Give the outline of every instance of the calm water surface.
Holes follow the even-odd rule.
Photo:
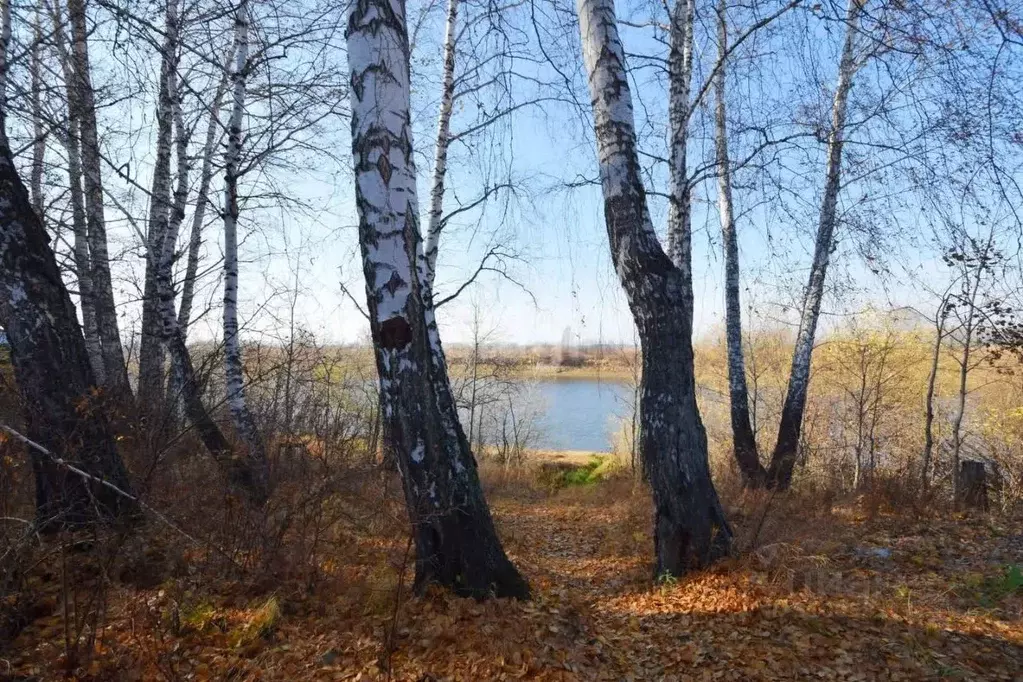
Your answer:
[[[534,447],[538,449],[559,450],[580,450],[610,452],[612,448],[612,435],[618,428],[619,419],[631,416],[631,387],[621,382],[601,380],[563,379],[537,381],[532,391],[535,396],[540,428]]]

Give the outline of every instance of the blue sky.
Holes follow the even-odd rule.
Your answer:
[[[477,287],[442,309],[439,318],[446,343],[469,341],[474,304],[480,307],[485,328],[497,330],[491,339],[510,343],[559,342],[568,327],[577,342],[633,343],[633,325],[609,258],[599,190],[594,184],[567,189],[566,184],[595,176],[595,155],[588,113],[559,102],[523,108],[471,155],[453,148],[447,205],[472,199],[484,185],[512,177],[519,188],[515,200],[491,202],[485,211],[469,213],[447,229],[441,243],[438,295],[451,291],[474,271],[482,254],[497,243],[521,256],[508,270],[519,286],[496,276],[482,276]],[[844,188],[839,202],[843,219],[830,273],[832,295],[826,299],[823,329],[866,307],[911,306],[926,311],[935,304],[930,294],[945,276],[934,247],[934,214],[923,210],[920,197],[909,191],[908,166],[893,162],[904,153],[932,154],[930,146],[911,139],[918,123],[906,114],[916,95],[906,84],[917,71],[915,62],[889,57],[865,65],[853,90],[850,120],[855,121],[846,155],[850,172],[873,171]],[[289,287],[294,263],[301,263],[302,290],[296,301],[296,320],[326,342],[351,342],[365,339],[368,325],[341,289],[342,282],[361,304],[363,293],[350,183],[342,166],[331,178],[315,168],[293,188],[324,208],[315,216],[283,217],[262,243],[257,239],[248,244],[255,276],[243,272],[242,287],[251,314],[250,333],[275,331],[290,297],[265,305],[267,289]],[[792,325],[812,253],[823,175],[824,143],[805,139],[784,148],[767,163],[769,182],[757,170],[736,173],[744,305],[756,327]],[[837,4],[818,14],[795,10],[743,46],[729,83],[730,118],[739,126],[752,121],[778,136],[811,130],[815,121],[826,121],[844,27]],[[694,209],[695,334],[715,334],[723,322],[723,270],[718,233],[715,181],[711,177],[696,190]],[[432,156],[442,16],[436,9],[420,29],[420,55],[414,58],[413,103],[422,208]],[[559,85],[561,72],[571,78],[570,91],[587,105],[570,11],[548,15],[547,49],[560,73],[544,61],[516,60],[516,71]],[[642,150],[664,157],[666,90],[663,76],[638,56],[630,62]],[[664,168],[652,164],[648,187],[655,226],[662,231],[666,216]],[[697,33],[699,60],[693,82],[702,83],[715,56],[709,17],[702,17]],[[697,113],[689,156],[693,165],[710,158],[709,109]],[[621,28],[630,54],[664,54],[650,29]],[[643,4],[618,3],[619,17],[640,24],[660,15]],[[870,106],[895,84],[900,88],[888,116],[877,116]],[[471,125],[479,110],[470,103],[456,109],[453,131]],[[737,159],[756,142],[758,133],[737,134],[731,153]],[[895,152],[875,146],[899,135],[910,141]],[[535,52],[534,37],[524,31],[518,50],[528,56]],[[737,12],[731,16],[735,29],[755,19]],[[980,228],[964,213],[966,229]],[[764,3],[760,12],[771,13],[776,3]],[[463,17],[472,15],[472,4],[463,5]],[[279,255],[286,241],[291,258]],[[517,101],[532,96],[527,86]],[[348,145],[342,133],[335,143]]]
[[[526,5],[509,17],[516,72],[556,87],[557,97],[578,97],[582,110],[561,101],[523,107],[485,139],[472,138],[472,154],[462,147],[452,150],[447,206],[471,201],[485,185],[513,178],[518,188],[515,200],[489,202],[485,211],[468,212],[447,228],[441,243],[438,295],[451,291],[472,274],[484,252],[497,244],[519,256],[508,271],[519,285],[491,275],[439,312],[442,334],[447,344],[469,341],[474,302],[494,340],[511,343],[560,342],[566,327],[577,342],[633,343],[633,325],[609,258],[599,190],[595,185],[565,186],[596,174],[595,153],[572,9],[570,4],[543,4],[540,22],[547,54],[559,70],[540,57]],[[247,339],[272,341],[282,338],[291,320],[327,343],[364,341],[369,326],[342,289],[342,285],[362,304],[365,297],[358,251],[346,119],[334,115],[308,143],[325,153],[310,152],[248,186],[253,191],[273,184],[308,207],[299,212],[270,207],[242,209],[241,315]],[[910,129],[907,116],[898,113],[857,126],[848,152],[852,169],[877,168],[877,172],[846,187],[840,201],[844,218],[830,274],[835,294],[826,300],[824,328],[844,314],[873,305],[934,306],[920,280],[933,283],[944,276],[930,235],[932,215],[924,212],[903,167],[885,165],[893,153],[864,146]],[[810,260],[823,174],[823,143],[803,139],[766,161],[768,173],[736,173],[736,193],[744,280],[743,297],[756,327],[791,324]],[[729,104],[735,130],[751,121],[779,135],[812,129],[814,121],[826,116],[843,28],[833,14],[813,15],[800,8],[742,48],[730,79]],[[712,334],[722,324],[723,292],[714,180],[710,178],[696,189],[694,214],[695,334]],[[437,104],[442,8],[439,4],[426,14],[414,57],[413,102],[421,208],[425,205]],[[622,35],[629,53],[642,150],[665,157],[666,94],[664,76],[638,55],[665,54],[653,30],[622,27]],[[118,161],[130,160],[139,185],[147,187],[152,143],[150,89],[101,113],[101,126],[138,131],[107,135],[108,150]],[[206,319],[195,326],[193,338],[219,337],[219,222],[211,214],[205,249],[210,270],[201,292],[210,309]],[[893,57],[883,65],[865,67],[852,93],[859,111],[915,66]],[[115,266],[125,330],[138,322],[138,306],[133,301],[141,273],[141,260],[130,256]],[[699,59],[694,82],[702,83],[716,51],[710,15],[701,18],[697,33]],[[648,187],[655,226],[664,230],[666,175],[652,163]],[[690,156],[693,165],[710,158],[709,110],[697,113]],[[131,251],[139,241],[113,206],[107,208],[114,250]],[[636,23],[663,19],[657,7],[631,1],[617,4],[620,18]],[[137,216],[145,215],[145,194],[108,176],[107,184]],[[487,102],[465,101],[455,110],[454,132],[471,125]],[[125,78],[118,65],[104,66],[102,42],[95,45],[98,81],[117,85]],[[731,152],[737,159],[757,141],[755,132],[737,133]],[[132,62],[139,83],[155,82],[155,63]],[[528,79],[515,81],[514,103],[537,96]],[[754,20],[737,9],[731,19],[737,27]],[[332,54],[343,71],[343,52],[338,44]],[[757,3],[760,12],[769,14],[778,3]],[[416,18],[423,3],[410,3],[409,17]],[[473,17],[473,4],[465,0],[462,17]],[[893,108],[911,102],[907,91]],[[870,268],[888,270],[879,279]],[[219,197],[222,178],[214,180]]]

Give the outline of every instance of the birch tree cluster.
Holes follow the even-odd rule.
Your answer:
[[[953,276],[934,313],[935,357],[947,338],[961,347],[959,400],[952,436],[954,479],[958,479],[971,348],[1019,352],[1019,327],[1012,307],[986,293],[984,283],[1019,259],[1022,8],[1010,0],[927,1],[677,0],[673,2],[407,0],[159,0],[1,0],[0,54],[0,323],[7,334],[22,410],[16,424],[1,424],[24,444],[34,470],[38,525],[53,530],[144,515],[137,473],[126,466],[122,443],[148,442],[155,452],[187,433],[231,491],[253,509],[272,509],[277,435],[253,406],[252,329],[264,308],[292,312],[263,315],[293,351],[303,252],[291,250],[296,224],[320,247],[340,249],[341,233],[356,234],[365,293],[340,285],[369,326],[373,357],[373,441],[399,472],[415,553],[415,590],[436,582],[468,597],[529,596],[529,586],[502,547],[479,479],[475,398],[464,428],[464,382],[452,382],[438,322],[446,304],[482,282],[521,288],[530,253],[528,229],[545,229],[551,217],[536,209],[549,195],[570,196],[600,216],[607,254],[634,322],[642,359],[633,447],[652,495],[655,574],[671,577],[708,564],[734,550],[732,532],[712,476],[694,366],[696,307],[719,310],[724,323],[730,446],[744,486],[786,492],[798,475],[815,350],[829,311],[911,281],[937,289],[921,252],[940,253]],[[752,305],[775,310],[794,330],[784,398],[770,444],[756,427],[746,346]],[[926,488],[933,459],[933,370],[930,383],[921,482]],[[720,271],[724,301],[705,301],[696,282],[708,271]],[[267,275],[271,264],[295,258],[292,282],[279,286]],[[557,168],[532,166],[542,144],[555,145],[564,162]],[[864,463],[864,408],[857,410],[856,481]],[[289,368],[283,408],[289,428],[297,422]],[[216,344],[216,353],[200,353],[198,337]]]

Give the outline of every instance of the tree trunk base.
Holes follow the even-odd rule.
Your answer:
[[[416,550],[416,573],[413,590],[421,595],[430,584],[438,584],[449,589],[459,596],[477,599],[502,598],[528,599],[530,595],[528,584],[504,553],[501,547],[492,541],[495,537],[493,528],[481,528],[477,517],[456,511],[424,521],[414,530]]]
[[[719,507],[715,506],[707,509],[707,514],[690,514],[688,518],[679,518],[678,510],[673,510],[665,506],[656,510],[654,518],[656,563],[655,581],[667,576],[678,577],[689,571],[702,568],[728,555],[731,546],[732,532]]]
[[[984,463],[979,461],[963,461],[960,465],[960,469],[958,473],[958,497],[956,501],[957,507],[987,511],[989,507],[988,490],[986,470]]]
[[[749,490],[759,490],[767,487],[768,475],[767,469],[761,465],[756,448],[743,447],[736,445],[734,449],[734,456],[739,468],[743,488]]]

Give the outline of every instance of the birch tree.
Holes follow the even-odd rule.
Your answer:
[[[834,234],[838,219],[838,197],[842,184],[842,159],[845,140],[848,100],[856,72],[863,62],[857,58],[856,50],[860,18],[864,7],[869,0],[849,0],[845,17],[846,29],[831,112],[830,129],[828,135],[825,183],[813,258],[808,282],[805,289],[786,396],[781,415],[777,439],[768,471],[768,484],[784,490],[790,486],[800,440],[801,429],[808,392],[812,357],[829,261],[835,243]]]
[[[681,272],[683,281],[684,308],[692,326],[693,290],[692,275],[691,190],[687,158],[690,118],[690,94],[693,66],[694,28],[696,7],[695,0],[676,0],[669,24],[670,41],[668,61],[669,87],[668,113],[669,129],[669,197],[668,230],[668,255]]]
[[[476,269],[449,294],[441,295],[435,290],[442,235],[449,225],[459,219],[475,219],[480,227],[488,208],[501,199],[506,210],[510,199],[524,189],[525,184],[512,176],[509,148],[515,142],[502,134],[510,131],[517,112],[564,99],[554,84],[530,70],[536,66],[535,48],[516,22],[523,19],[519,3],[500,5],[462,0],[449,0],[446,4],[439,79],[439,91],[433,153],[434,158],[429,177],[429,194],[422,251],[423,293],[435,310],[456,298],[483,273],[494,274],[521,288],[521,284],[508,273],[509,263],[521,260],[504,235],[495,234],[480,257]],[[461,147],[465,156],[454,156],[455,169],[471,164],[478,174],[467,181],[465,174],[452,180],[449,168],[456,145]],[[495,168],[503,176],[496,178],[490,177]]]
[[[237,453],[202,401],[201,388],[178,320],[173,275],[179,232],[185,218],[189,184],[188,136],[181,105],[177,54],[180,49],[181,17],[177,0],[169,0],[164,7],[164,29],[157,49],[161,57],[160,93],[157,105],[158,151],[150,199],[149,234],[144,235],[146,267],[151,276],[150,291],[154,291],[158,319],[157,342],[170,357],[176,379],[174,400],[180,403],[183,414],[232,487],[246,494],[253,503],[260,504],[266,500],[269,480],[266,458]],[[143,393],[158,402],[164,395],[163,376],[163,360],[156,364],[152,385]],[[171,156],[176,157],[177,175],[172,194]],[[143,230],[127,211],[126,218],[141,235]],[[126,21],[139,21],[132,15],[126,15]],[[205,170],[212,176],[212,160]],[[217,72],[215,83],[223,78]]]
[[[204,143],[202,148],[199,180],[191,222],[186,258],[185,270],[183,274],[177,320],[182,337],[187,340],[188,331],[191,324],[194,296],[199,275],[200,251],[207,207],[210,203],[210,191],[212,183],[214,154],[223,135],[223,125],[220,119],[221,106],[229,81],[230,69],[225,65],[222,76],[219,80],[210,106]],[[170,360],[172,366],[167,393],[169,406],[176,404],[181,396],[184,370],[173,355]],[[183,131],[183,121],[178,127],[180,137]]]
[[[89,34],[84,0],[68,0],[67,6],[71,37],[71,56],[74,79],[75,99],[67,105],[76,107],[81,139],[81,160],[91,273],[98,336],[102,345],[106,384],[123,395],[130,395],[127,371],[120,335],[111,277],[107,239],[102,172],[102,153],[100,148],[94,92],[91,79],[88,40]]]
[[[746,486],[758,487],[765,479],[766,471],[760,463],[756,440],[750,417],[749,398],[744,357],[740,298],[739,253],[732,193],[731,161],[729,156],[726,94],[726,62],[728,54],[728,33],[727,0],[720,0],[717,7],[718,23],[718,68],[714,78],[715,110],[715,153],[718,177],[718,204],[724,254],[725,276],[725,307],[727,362],[730,404],[730,416],[733,440],[733,453]]]
[[[152,407],[158,406],[163,392],[164,365],[166,361],[161,320],[160,300],[157,289],[157,279],[161,277],[160,268],[173,266],[162,262],[163,243],[169,233],[172,207],[171,192],[171,167],[175,101],[175,87],[179,30],[177,0],[166,0],[165,9],[164,40],[160,52],[160,76],[156,114],[156,153],[152,182],[145,248],[146,260],[140,342],[138,391],[140,404]]]
[[[447,7],[443,48],[443,64],[440,107],[439,108],[434,163],[430,193],[430,203],[426,236],[423,248],[424,269],[423,288],[428,300],[432,300],[432,294],[435,277],[440,237],[443,226],[442,222],[448,152],[451,132],[451,120],[455,96],[455,74],[456,40],[459,0],[448,0]]]
[[[722,557],[729,549],[732,535],[709,474],[706,435],[697,406],[693,361],[691,315],[686,289],[691,283],[683,269],[676,266],[661,247],[651,222],[637,151],[632,99],[626,69],[624,50],[618,34],[613,0],[579,0],[577,4],[584,61],[591,95],[606,226],[613,261],[638,329],[643,361],[640,406],[640,455],[653,492],[655,510],[654,529],[657,575],[678,575]]]
[[[422,247],[418,223],[418,207],[410,116],[409,42],[404,3],[400,0],[360,0],[351,6],[347,35],[352,107],[352,144],[360,238],[370,319],[382,399],[385,443],[394,452],[402,480],[416,548],[416,589],[420,591],[434,581],[461,594],[484,598],[492,596],[527,597],[528,585],[507,558],[498,539],[480,484],[476,463],[458,419],[439,339],[428,332],[429,305],[424,299],[419,255]]]
[[[79,290],[79,304],[82,315],[84,337],[89,358],[95,376],[100,385],[106,385],[106,364],[96,316],[96,298],[93,283],[93,266],[90,251],[81,159],[80,120],[81,107],[78,103],[74,67],[64,26],[64,20],[58,4],[49,7],[53,28],[53,41],[64,78],[67,115],[65,125],[58,136],[66,152],[69,195],[73,240],[73,257]]]
[[[37,448],[28,449],[35,478],[37,523],[42,530],[52,531],[102,520],[112,520],[139,511],[131,498],[116,493],[110,486],[126,492],[130,490],[127,475],[101,407],[89,400],[96,387],[74,305],[63,283],[43,225],[16,170],[6,132],[6,95],[7,49],[10,33],[10,4],[5,0],[0,7],[3,40],[0,48],[0,163],[0,259],[0,323],[7,334],[28,437],[54,456],[47,456]],[[75,466],[93,478],[82,477],[61,462]]]
[[[247,0],[241,0],[235,14],[235,63],[232,75],[232,109],[227,131],[228,137],[224,173],[225,180],[223,221],[224,229],[224,278],[223,317],[226,397],[235,429],[246,444],[253,460],[266,462],[266,452],[255,421],[245,400],[242,355],[238,332],[238,253],[237,230],[239,214],[238,181],[243,132],[242,127],[244,119],[249,47],[249,17]]]
[[[223,125],[220,119],[222,103],[229,81],[229,68],[225,65],[222,76],[219,80],[209,111],[204,144],[202,148],[199,181],[192,218],[187,251],[185,272],[183,276],[178,321],[183,334],[187,336],[187,332],[192,320],[193,303],[199,268],[201,244],[206,212],[210,202],[210,189],[212,184],[214,155],[223,136]]]

